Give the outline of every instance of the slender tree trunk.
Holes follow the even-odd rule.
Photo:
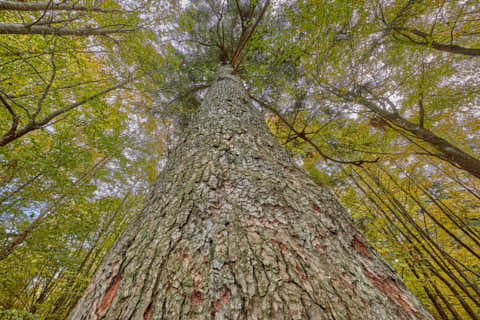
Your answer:
[[[162,173],[154,184],[145,206],[135,221],[131,224],[106,256],[85,293],[67,319],[305,319],[434,319],[406,288],[395,272],[363,238],[348,215],[328,190],[319,188],[306,173],[300,170],[268,130],[261,114],[252,105],[239,80],[231,74],[231,68],[223,67],[201,106],[196,118],[189,126]]]

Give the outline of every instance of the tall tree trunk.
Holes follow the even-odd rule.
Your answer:
[[[198,112],[155,183],[142,211],[109,252],[94,276],[85,294],[71,313],[69,319],[336,319],[434,319],[406,288],[395,272],[363,238],[348,215],[331,194],[314,183],[307,174],[300,170],[268,130],[260,112],[253,107],[239,80],[231,74],[231,67],[222,67]]]

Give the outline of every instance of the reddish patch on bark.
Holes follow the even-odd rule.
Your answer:
[[[276,245],[278,245],[281,249],[282,251],[287,252],[288,250],[288,248],[284,243],[280,242],[277,241],[272,239],[271,242]]]
[[[189,298],[190,300],[193,305],[201,305],[203,302],[203,298],[204,296],[202,292],[197,290],[194,290],[189,296]]]
[[[194,287],[196,287],[198,288],[203,280],[203,278],[202,274],[197,271],[198,270],[192,269],[191,269],[189,273],[194,283]]]
[[[233,140],[233,137],[231,137],[227,140],[230,142],[234,141]]]
[[[368,271],[364,266],[363,268],[366,276],[372,281],[373,285],[377,288],[387,297],[393,301],[397,304],[408,314],[413,314],[420,319],[424,319],[423,315],[419,314],[420,313],[414,311],[408,302],[407,302],[402,298],[401,291],[397,286],[393,280],[389,278],[385,279],[380,279],[382,278],[376,276],[372,273]]]
[[[228,288],[222,287],[222,288],[220,291],[220,298],[216,301],[214,305],[212,303],[212,307],[211,314],[214,315],[220,310],[221,306],[227,304],[230,299],[230,298],[232,295],[231,290]]]
[[[298,265],[295,266],[295,271],[301,280],[304,281],[306,280],[306,276]]]
[[[315,204],[312,204],[312,209],[318,213],[323,214],[323,213],[322,209]]]
[[[153,305],[151,301],[150,303],[147,307],[145,311],[143,316],[144,320],[149,320],[151,318],[153,311]]]
[[[187,267],[190,263],[192,259],[192,256],[188,254],[185,254],[185,253],[181,255],[181,260],[184,267]]]
[[[108,308],[112,301],[115,296],[117,290],[121,279],[121,277],[118,273],[113,279],[111,284],[110,285],[107,289],[105,293],[101,303],[97,311],[97,315],[100,315]]]
[[[366,247],[364,243],[357,238],[357,236],[354,236],[354,238],[352,242],[352,245],[362,254],[368,258],[370,258],[370,256]]]

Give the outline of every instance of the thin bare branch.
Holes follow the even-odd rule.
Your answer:
[[[362,160],[348,161],[335,159],[327,155],[322,151],[318,145],[314,143],[311,139],[306,136],[305,133],[300,132],[293,127],[275,108],[255,97],[249,94],[250,98],[255,101],[261,106],[265,109],[270,111],[276,115],[286,126],[300,138],[309,144],[317,151],[320,156],[326,160],[329,160],[336,163],[345,164],[352,164],[357,166],[361,166],[366,163],[374,163],[380,160],[377,158],[374,160]]]

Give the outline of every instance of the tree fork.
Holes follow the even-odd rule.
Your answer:
[[[293,161],[268,130],[261,113],[254,108],[239,79],[231,74],[232,68],[224,65],[220,70],[197,114],[168,160],[166,166],[154,184],[143,209],[107,254],[84,295],[71,313],[68,319],[307,319],[419,319],[434,320],[423,306],[406,288],[396,273],[363,238],[351,219],[329,191],[318,187]]]

